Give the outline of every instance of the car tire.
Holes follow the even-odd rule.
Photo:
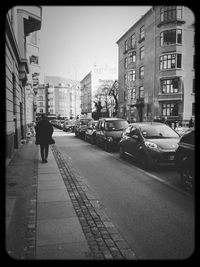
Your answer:
[[[97,137],[96,139],[96,144],[99,148],[100,146],[99,139]]]
[[[183,167],[180,174],[181,176],[181,181],[182,185],[186,191],[193,192],[194,190],[194,176],[191,171],[189,167],[186,165],[187,166],[183,166]]]
[[[125,157],[125,153],[121,145],[120,144],[119,151],[120,157],[123,158]]]
[[[140,161],[140,165],[142,169],[147,170],[151,167],[149,167],[149,162],[146,155],[145,154],[141,154],[139,159]]]
[[[106,142],[104,142],[104,149],[106,152],[110,152],[110,148],[108,143]]]
[[[90,138],[90,142],[93,146],[95,144],[94,139],[94,137],[92,135]]]

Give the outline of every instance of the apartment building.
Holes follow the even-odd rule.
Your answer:
[[[37,117],[44,113],[47,114],[47,107],[48,103],[47,98],[48,100],[47,95],[48,97],[47,85],[43,84],[39,84],[37,88],[36,101],[36,115]]]
[[[26,99],[26,122],[28,126],[31,125],[32,122],[36,120],[36,96],[38,88],[39,82],[40,69],[39,60],[39,43],[40,45],[39,31],[37,31],[30,33],[30,34],[27,38],[27,55],[29,66],[29,72],[27,76],[28,80],[27,80],[25,93]]]
[[[107,94],[108,95],[111,88],[111,87],[116,79],[117,75],[117,72],[115,68],[111,68],[107,66],[103,67],[95,65],[94,66],[90,72],[80,81],[81,87],[81,113],[86,115],[92,117],[92,113],[96,111],[95,104],[98,100],[101,100],[103,106],[105,106],[106,105],[105,94],[100,97],[100,92],[103,87],[108,89]]]
[[[130,121],[150,121],[156,119],[166,119],[171,122],[178,121],[188,122],[192,115],[194,117],[195,93],[194,89],[195,79],[195,68],[194,64],[195,50],[195,28],[194,26],[195,20],[193,12],[188,8],[184,6],[154,6],[123,35],[117,42],[119,50],[119,71],[118,75],[119,89],[119,105],[118,116],[126,118]]]
[[[75,118],[76,116],[80,115],[80,82],[63,78],[54,76],[45,76],[45,84],[40,84],[38,87],[36,99],[37,113],[37,117],[42,115],[40,114],[45,113],[50,117],[55,117],[59,116],[71,118]]]
[[[6,79],[6,124],[6,130],[5,134],[6,140],[6,159],[12,157],[14,150],[19,148],[21,140],[25,138],[26,128],[26,116],[25,87],[28,79],[27,75],[29,72],[29,64],[27,56],[26,40],[28,35],[33,32],[40,30],[42,18],[42,8],[39,6],[15,6],[8,11],[5,19],[6,23],[5,40],[5,55],[6,63],[5,67]]]

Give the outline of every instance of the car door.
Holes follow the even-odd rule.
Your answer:
[[[124,131],[122,134],[122,147],[124,152],[126,152],[130,153],[129,151],[130,135],[131,130],[132,126],[128,126]]]
[[[102,120],[102,122],[100,128],[100,141],[102,145],[104,143],[105,129],[105,120]]]
[[[100,141],[100,133],[101,129],[100,131],[101,127],[102,121],[101,119],[98,123],[96,131],[96,139],[98,144]]]
[[[133,126],[130,133],[129,144],[129,148],[128,146],[129,152],[130,154],[137,158],[138,156],[139,149],[139,145],[140,141],[139,132],[137,128]]]

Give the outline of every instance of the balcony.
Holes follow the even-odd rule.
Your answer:
[[[41,29],[42,15],[42,7],[38,6],[17,6],[17,10],[18,14],[24,21],[24,32],[26,36],[32,32],[37,31]]]
[[[177,93],[173,93],[169,94],[170,93],[166,94],[160,93],[158,95],[158,101],[166,101],[177,100],[182,101],[183,99],[183,93],[181,92]]]

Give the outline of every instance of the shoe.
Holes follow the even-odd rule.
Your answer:
[[[45,159],[42,159],[41,163],[45,163]]]
[[[44,161],[46,164],[48,162],[46,158]]]

